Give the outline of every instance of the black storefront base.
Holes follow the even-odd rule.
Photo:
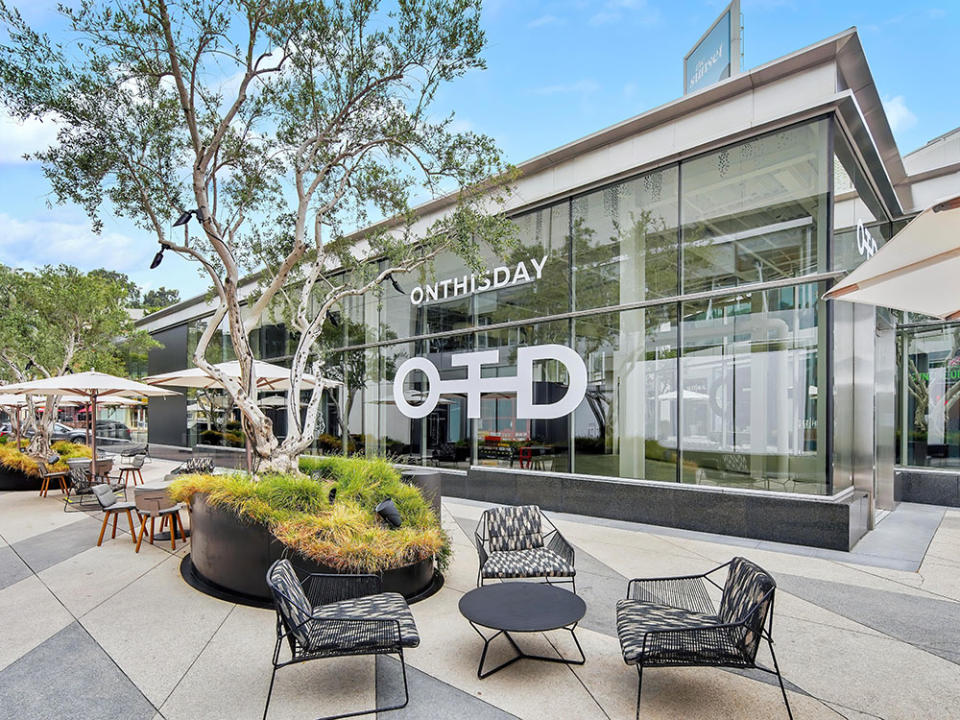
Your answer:
[[[895,470],[894,493],[894,500],[898,502],[908,502],[956,507],[960,507],[960,470],[906,467]]]
[[[718,488],[644,481],[632,481],[555,473],[543,473],[474,466],[465,473],[443,472],[443,495],[510,505],[534,504],[548,510],[705,532],[847,551],[867,532],[868,499],[865,493],[853,492],[841,498],[795,497],[781,493],[747,492]]]

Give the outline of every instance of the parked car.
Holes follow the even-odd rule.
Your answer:
[[[125,424],[118,421],[110,420],[98,420],[96,424],[98,438],[108,438],[127,441],[131,440],[131,434],[130,430]]]
[[[15,434],[10,423],[9,422],[0,424],[0,438],[6,437],[9,438]]]
[[[50,438],[51,442],[68,441],[74,443],[86,443],[86,431],[79,428],[74,428],[59,422],[55,422],[53,426]],[[23,436],[28,438],[33,436],[36,432],[32,427],[23,431]]]

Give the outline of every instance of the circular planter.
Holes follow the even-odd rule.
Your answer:
[[[274,538],[266,527],[238,516],[235,512],[209,504],[203,494],[191,497],[191,544],[190,563],[184,563],[181,569],[186,580],[195,587],[216,596],[243,604],[258,605],[272,605],[272,597],[266,582],[266,573],[272,563],[284,556],[285,546]],[[409,600],[425,598],[431,589],[439,587],[433,557],[406,566],[385,571],[381,575],[384,592],[398,592]],[[301,577],[309,573],[336,573],[341,572],[299,555],[290,556],[289,551],[287,555]]]
[[[39,491],[40,489],[42,480],[38,477],[29,476],[20,471],[0,466],[0,491],[24,491],[28,490]],[[51,483],[51,489],[59,486],[54,479]]]

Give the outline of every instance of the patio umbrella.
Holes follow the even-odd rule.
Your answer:
[[[149,396],[172,396],[178,393],[139,382],[95,371],[79,373],[40,379],[3,387],[8,392],[39,395],[81,396],[91,403],[92,410],[91,414],[94,429],[91,446],[93,458],[91,464],[92,472],[96,475],[96,442],[95,421],[98,401],[103,398]]]
[[[960,196],[931,206],[916,217],[874,255],[837,283],[824,298],[883,306],[910,312],[920,313],[947,320],[960,319],[960,294],[954,289],[960,273]]]
[[[192,368],[183,370],[145,377],[144,382],[161,387],[183,387],[207,389],[223,387],[219,381],[200,368]],[[262,361],[254,361],[254,370],[258,388],[264,390],[282,391],[290,388],[289,375],[290,369]],[[239,361],[229,361],[214,366],[226,376],[239,380],[241,375]],[[303,388],[313,388],[316,384],[316,378],[311,375],[303,375]],[[342,384],[337,381],[325,379],[322,381],[324,388]]]
[[[224,387],[219,380],[211,376],[199,367],[145,377],[144,381],[158,387],[185,387],[207,389]],[[290,390],[289,368],[255,360],[253,369],[258,389],[273,391]],[[226,376],[239,380],[242,374],[239,361],[228,361],[214,366]],[[248,471],[252,469],[252,454],[249,440],[244,432]],[[302,382],[304,388],[312,388],[316,386],[316,377],[304,374]],[[322,383],[323,387],[332,387],[342,384],[338,381],[324,379]]]

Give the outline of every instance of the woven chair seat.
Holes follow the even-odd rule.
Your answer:
[[[481,571],[484,578],[506,578],[549,577],[574,577],[576,572],[572,564],[555,552],[545,547],[537,547],[519,550],[492,552],[484,564]]]
[[[398,593],[381,593],[381,594],[336,602],[314,607],[312,615],[316,618],[325,619],[390,620],[398,620],[400,631],[400,642],[403,647],[418,647],[420,639],[414,618],[403,596]],[[328,647],[338,641],[333,630],[328,625],[318,624],[315,631],[311,628],[310,637],[310,646]],[[362,639],[353,638],[351,643],[355,646],[364,644]],[[375,645],[378,640],[372,636],[369,640],[369,645]]]

